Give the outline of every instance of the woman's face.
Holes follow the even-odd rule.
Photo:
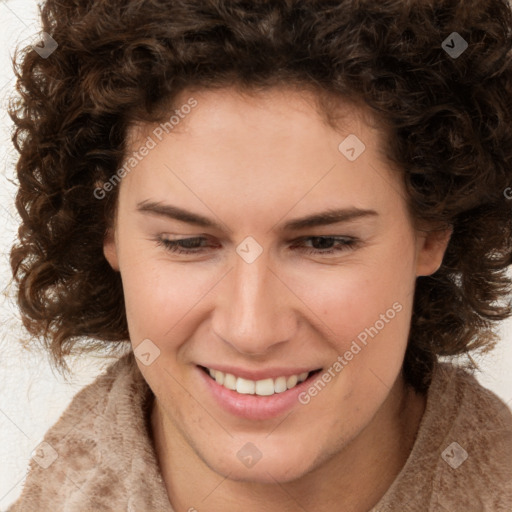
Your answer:
[[[351,112],[341,130],[328,127],[305,96],[279,89],[246,98],[229,89],[183,96],[183,107],[168,127],[146,126],[144,132],[132,132],[131,151],[137,151],[137,164],[122,178],[114,235],[105,240],[105,256],[122,277],[129,331],[139,368],[153,391],[170,440],[190,452],[192,459],[231,479],[268,482],[293,480],[313,470],[345,447],[365,429],[393,394],[404,389],[400,374],[408,337],[416,276],[433,273],[441,263],[446,240],[424,236],[413,229],[407,210],[398,172],[391,170],[379,155],[380,134]],[[217,382],[203,369],[214,369]],[[320,370],[303,381],[304,373]]]

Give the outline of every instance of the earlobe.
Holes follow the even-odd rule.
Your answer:
[[[419,245],[417,258],[416,273],[417,276],[426,276],[434,274],[440,268],[454,228],[450,228],[434,231],[430,231],[423,234],[418,241]]]
[[[111,266],[115,271],[119,271],[119,266],[115,236],[113,231],[110,227],[106,233],[104,238],[103,245],[103,252],[105,257]]]

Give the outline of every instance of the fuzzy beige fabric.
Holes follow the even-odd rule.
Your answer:
[[[149,416],[153,395],[130,353],[112,365],[92,383],[77,394],[59,420],[46,434],[42,448],[38,455],[40,464],[32,459],[21,496],[7,512],[143,512],[147,511],[172,512],[151,440]],[[503,402],[491,392],[481,386],[470,374],[447,363],[438,363],[428,392],[426,409],[412,450],[406,463],[392,485],[371,512],[512,512],[512,414]]]

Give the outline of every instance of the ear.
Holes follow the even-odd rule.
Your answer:
[[[417,248],[416,271],[416,276],[426,276],[434,274],[441,266],[444,255],[453,231],[452,227],[437,230],[423,231],[419,232],[417,239]]]
[[[119,271],[119,264],[117,250],[117,246],[115,238],[115,234],[113,228],[108,228],[104,238],[103,245],[103,252],[105,257],[111,266],[115,271]]]

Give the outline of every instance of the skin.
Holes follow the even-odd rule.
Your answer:
[[[155,395],[151,416],[154,443],[170,501],[176,512],[191,510],[205,511],[367,511],[383,496],[409,456],[425,407],[425,397],[404,385],[401,370],[408,337],[416,276],[433,274],[439,267],[451,233],[446,231],[431,233],[416,230],[408,213],[399,175],[382,157],[380,131],[365,122],[357,109],[347,109],[342,127],[328,127],[309,94],[275,89],[256,95],[243,95],[232,89],[193,92],[199,105],[153,148],[121,182],[115,223],[105,238],[104,253],[112,268],[121,273],[131,342],[134,349],[146,338],[160,349],[160,354],[150,366],[136,362]],[[225,364],[254,369],[282,366],[327,369],[348,350],[353,340],[398,301],[403,308],[307,405],[295,404],[291,412],[269,420],[250,421],[224,411],[200,390],[196,364]],[[291,232],[281,231],[282,223],[331,208],[373,209],[378,215]],[[221,229],[200,227],[152,213],[137,211],[137,203],[148,200],[171,204],[202,215],[220,224]],[[157,242],[158,236],[206,237],[201,254],[175,255]],[[321,252],[341,246],[335,241],[319,247],[310,238],[298,246],[293,240],[322,236],[357,238],[357,244],[330,255]],[[337,148],[350,133],[365,143],[367,149],[352,163]],[[251,235],[264,250],[250,265],[237,254],[236,246]],[[247,441],[258,447],[263,457],[249,469],[235,455]],[[155,126],[144,126],[129,132],[132,149],[140,147]]]

